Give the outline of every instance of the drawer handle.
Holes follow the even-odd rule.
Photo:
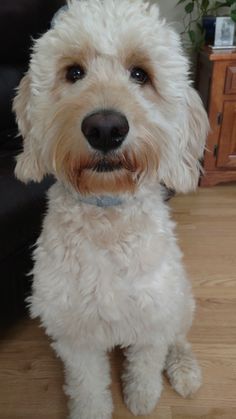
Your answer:
[[[221,125],[222,124],[223,116],[222,112],[218,112],[217,115],[217,125]]]

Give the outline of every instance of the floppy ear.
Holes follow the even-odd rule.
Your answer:
[[[209,130],[209,124],[207,115],[200,98],[196,91],[192,87],[188,86],[186,92],[180,111],[179,119],[175,125],[171,145],[166,145],[163,158],[160,164],[160,175],[161,179],[169,189],[173,189],[179,192],[185,193],[197,188],[201,167],[200,160],[202,159],[207,135]]]
[[[30,114],[31,102],[31,86],[30,75],[26,74],[22,79],[17,90],[17,94],[14,100],[13,105],[13,110],[16,114],[16,118],[18,125],[19,130],[24,140],[23,147],[23,152],[17,156],[17,162],[15,170],[15,174],[17,178],[26,183],[32,180],[37,182],[41,181],[45,173],[45,169],[43,168],[43,164],[40,158],[40,154],[37,151],[35,140],[33,134],[31,118]]]

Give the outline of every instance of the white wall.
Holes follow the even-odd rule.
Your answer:
[[[184,27],[183,17],[185,16],[185,12],[184,7],[183,5],[176,5],[178,1],[179,0],[148,0],[153,3],[157,3],[159,7],[161,17],[164,17],[167,21],[171,23],[176,30],[180,33],[183,31]],[[187,49],[186,48],[186,53],[189,57],[190,61],[192,63],[191,67],[192,75],[193,80],[195,78],[196,64],[196,54]],[[185,39],[189,40],[187,35],[185,35]]]
[[[176,6],[176,4],[178,0],[151,0],[153,4],[154,3],[157,3],[159,7],[161,16],[166,18],[167,21],[173,23],[175,28],[180,32],[182,31],[183,25],[183,15],[184,15],[183,11],[183,7],[182,5],[178,6]]]

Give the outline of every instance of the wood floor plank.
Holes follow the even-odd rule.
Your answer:
[[[178,407],[176,408],[172,408],[171,412],[172,414],[172,419],[235,419],[235,409],[221,408],[200,408],[196,407],[193,412],[191,408],[182,407]]]
[[[174,392],[164,377],[164,389],[159,403],[152,415],[142,417],[152,419],[236,419],[236,185],[232,184],[206,189],[200,189],[194,194],[174,198],[171,202],[172,214],[177,223],[176,232],[183,252],[186,269],[191,280],[197,303],[196,316],[189,337],[196,355],[202,367],[204,384],[196,396],[191,399],[183,399]],[[63,366],[52,350],[48,339],[37,321],[23,319],[0,335],[0,419],[65,419],[67,414],[66,398],[62,390],[63,382]],[[122,370],[123,356],[121,350],[117,349],[111,353],[112,375],[112,389],[115,408],[113,419],[133,419],[132,415],[123,404],[120,375]]]

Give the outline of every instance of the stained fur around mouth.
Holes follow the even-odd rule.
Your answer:
[[[93,172],[102,173],[109,173],[122,170],[123,169],[125,169],[130,172],[133,172],[134,170],[133,164],[128,154],[110,152],[106,155],[102,155],[99,153],[95,153],[94,157],[90,163],[90,167],[89,167]]]
[[[96,163],[92,170],[97,172],[99,173],[112,172],[116,170],[119,170],[123,168],[123,166],[121,162],[117,162],[115,163],[108,160],[104,158]]]

